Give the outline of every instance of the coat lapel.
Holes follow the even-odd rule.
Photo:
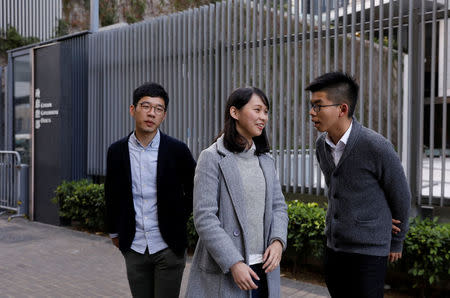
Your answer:
[[[246,208],[244,200],[244,193],[241,176],[237,167],[237,164],[232,152],[228,151],[223,144],[223,136],[217,140],[217,148],[218,152],[224,156],[219,163],[219,166],[222,172],[226,186],[236,213],[237,217],[242,229],[245,236],[247,232],[246,229],[247,225]],[[245,239],[249,239],[246,236]]]
[[[331,149],[328,144],[327,145],[325,138],[327,137],[324,135],[322,146],[323,146],[323,151],[321,152],[324,152],[326,160],[324,161],[328,164],[328,168],[332,170],[330,171],[333,172],[334,171],[336,167],[333,157],[331,153]]]
[[[158,190],[160,185],[161,185],[164,178],[165,173],[164,172],[165,166],[163,165],[167,165],[166,161],[165,160],[167,157],[167,139],[165,134],[163,134],[160,130],[160,142],[158,150],[158,155],[157,160],[158,158],[157,167],[157,180],[156,178],[157,184],[157,192]],[[159,197],[157,194],[157,198]]]
[[[130,137],[133,132],[129,134],[125,141],[125,142],[122,143],[122,150],[121,150],[123,155],[122,158],[123,166],[125,173],[127,181],[126,180],[126,185],[129,185],[130,191],[131,193],[132,186],[131,167],[130,161],[130,157],[128,143]]]

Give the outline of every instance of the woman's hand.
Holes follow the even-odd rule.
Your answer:
[[[265,269],[265,273],[268,273],[274,270],[280,264],[282,253],[282,245],[280,241],[279,240],[275,240],[272,244],[269,245],[265,252],[263,256],[263,263],[264,261],[263,269]]]
[[[252,277],[256,279],[256,280],[260,280],[257,274],[247,265],[240,261],[232,266],[230,269],[232,275],[235,282],[241,290],[248,290],[257,289],[257,285],[253,282]]]

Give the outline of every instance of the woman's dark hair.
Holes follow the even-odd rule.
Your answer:
[[[234,153],[238,153],[244,151],[248,143],[246,139],[237,132],[236,125],[236,121],[230,114],[230,108],[234,106],[235,108],[239,110],[249,102],[253,94],[258,95],[267,107],[269,110],[269,102],[267,97],[262,90],[255,87],[244,87],[236,89],[232,92],[227,101],[225,111],[225,116],[224,129],[219,135],[224,135],[224,145],[226,149]],[[269,152],[270,148],[265,128],[264,128],[260,136],[253,137],[253,141],[255,144],[256,149],[255,154],[260,155],[264,153]]]

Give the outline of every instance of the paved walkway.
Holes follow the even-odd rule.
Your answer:
[[[123,258],[119,251],[111,244],[109,239],[105,237],[71,230],[67,228],[48,225],[36,222],[31,222],[23,218],[15,218],[11,221],[7,222],[7,216],[3,215],[0,218],[0,297],[130,297]],[[282,297],[329,297],[327,289],[323,287],[288,279],[282,277]],[[189,260],[183,277],[182,296],[185,290],[190,263]]]

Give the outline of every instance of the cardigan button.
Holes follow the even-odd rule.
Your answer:
[[[237,237],[241,234],[240,233],[239,230],[235,230],[233,233],[234,236]]]

